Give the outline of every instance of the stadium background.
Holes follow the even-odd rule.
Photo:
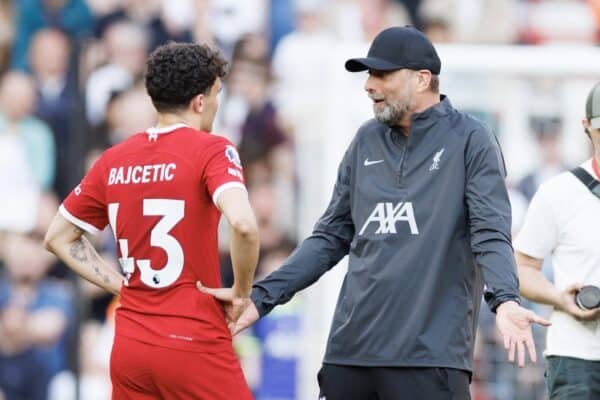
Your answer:
[[[232,63],[214,130],[236,142],[243,160],[250,196],[261,227],[260,277],[279,265],[300,239],[307,236],[329,197],[338,161],[360,123],[371,116],[370,104],[361,89],[366,75],[345,73],[343,60],[365,53],[373,36],[386,26],[411,24],[421,28],[437,44],[442,60],[441,87],[457,108],[473,114],[493,128],[501,142],[509,170],[508,183],[513,204],[513,228],[516,233],[531,196],[541,181],[587,158],[591,147],[580,126],[586,93],[600,77],[600,0],[587,0],[29,0],[0,0],[0,393],[20,384],[29,391],[22,399],[105,399],[109,397],[108,360],[112,338],[113,298],[77,279],[41,248],[41,239],[58,205],[102,150],[154,124],[154,113],[141,81],[147,52],[168,40],[207,41],[218,45]],[[316,285],[278,309],[235,341],[247,378],[258,400],[316,399],[316,375],[344,267],[343,262]],[[508,362],[495,330],[493,314],[482,307],[475,357],[475,374],[472,386],[474,400],[535,400],[544,398],[544,362],[519,370]],[[102,254],[116,265],[112,235],[107,232],[94,240]],[[224,285],[232,283],[226,245],[222,246],[221,262]],[[536,328],[538,353],[544,346],[544,331]],[[48,385],[47,396],[35,393]],[[547,309],[532,305],[539,312],[547,315]],[[224,245],[228,229],[222,229]]]

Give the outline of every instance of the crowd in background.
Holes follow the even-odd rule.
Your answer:
[[[326,99],[319,95],[324,58],[337,42],[368,42],[386,26],[411,24],[421,28],[435,43],[537,44],[564,40],[592,44],[600,42],[600,1],[435,0],[0,0],[0,399],[74,399],[77,386],[83,399],[107,399],[109,391],[108,367],[115,299],[91,285],[78,280],[43,249],[42,238],[59,204],[103,150],[155,124],[154,109],[144,90],[143,75],[146,56],[157,46],[172,40],[211,42],[220,47],[231,62],[214,131],[231,139],[239,147],[250,197],[260,226],[261,252],[257,274],[261,276],[278,267],[303,235],[296,228],[304,216],[297,213],[299,203],[311,201],[315,157],[325,156],[309,151],[324,133],[315,128],[315,118]],[[300,297],[277,309],[235,342],[249,382],[258,399],[294,399],[299,348],[298,339],[302,303]],[[492,314],[483,309],[475,358],[476,368],[473,384],[473,399],[543,399],[543,362],[519,371],[507,362],[495,331]],[[515,209],[524,209],[541,181],[567,168],[561,157],[558,141],[562,129],[560,117],[531,117],[530,131],[539,145],[543,165],[518,182],[511,182]],[[117,266],[112,234],[108,231],[93,239],[101,254]],[[223,285],[231,285],[232,275],[227,248],[223,245],[221,261]],[[539,348],[543,348],[543,330],[537,332]]]

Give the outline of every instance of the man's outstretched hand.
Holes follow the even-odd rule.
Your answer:
[[[216,298],[223,306],[226,316],[227,325],[233,337],[251,325],[258,320],[260,316],[256,307],[249,297],[237,294],[235,288],[208,288],[204,286],[198,281],[196,285],[200,291]]]
[[[550,326],[550,322],[540,317],[532,311],[524,308],[514,301],[508,301],[499,305],[496,311],[496,321],[497,327],[503,339],[504,347],[508,352],[508,358],[509,362],[515,362],[515,350],[517,354],[519,367],[525,366],[525,347],[528,350],[531,361],[535,363],[537,359],[534,340],[532,334],[531,325],[535,323],[544,326]]]

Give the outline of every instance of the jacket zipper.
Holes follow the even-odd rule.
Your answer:
[[[401,188],[403,186],[404,168],[404,164],[406,156],[406,154],[408,150],[408,141],[410,136],[406,137],[405,135],[402,141],[402,150],[400,162],[400,166],[398,174],[398,183]]]

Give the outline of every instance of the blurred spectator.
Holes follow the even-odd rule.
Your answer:
[[[521,17],[520,42],[530,44],[540,44],[552,42],[573,43],[594,43],[597,33],[597,21],[594,14],[594,5],[593,1],[538,0],[523,2],[521,9]]]
[[[47,280],[44,277],[52,261],[52,257],[44,250],[41,243],[43,235],[34,233],[30,235],[8,233],[4,239],[2,253],[6,274],[0,281],[0,387],[5,393],[8,399],[45,399],[45,391],[50,377],[67,368],[68,364],[67,342],[69,329],[74,317],[72,292],[69,287],[63,284]]]
[[[268,24],[269,40],[270,53],[271,55],[281,39],[286,35],[293,31],[295,27],[294,18],[294,10],[293,3],[297,2],[293,0],[269,0],[269,14],[268,16],[269,20]]]
[[[275,80],[275,97],[277,105],[286,121],[292,124],[291,130],[301,130],[296,141],[313,140],[319,135],[318,129],[313,129],[318,121],[319,110],[323,109],[326,102],[325,96],[315,96],[314,93],[325,85],[326,76],[323,72],[328,64],[327,56],[336,42],[333,36],[324,25],[323,17],[320,11],[324,5],[324,0],[295,0],[294,5],[296,29],[281,40],[273,55],[273,73]],[[305,57],[309,52],[312,57]]]
[[[31,115],[33,110],[36,95],[33,80],[28,76],[19,72],[8,72],[2,77],[0,84],[0,229],[13,229],[23,231],[31,230],[36,225],[36,212],[40,197],[40,191],[49,189],[54,179],[55,163],[55,147],[51,131],[44,123]]]
[[[423,33],[434,43],[450,43],[456,40],[453,32],[448,19],[447,18],[432,16],[427,16],[422,19]]]
[[[392,0],[341,0],[332,6],[331,15],[333,19],[332,23],[336,30],[338,35],[342,40],[352,42],[370,42],[379,32],[388,27],[409,25],[411,21],[410,17],[403,4]]]
[[[273,94],[282,122],[282,129],[293,138],[295,154],[295,171],[298,181],[297,204],[303,204],[295,218],[300,224],[299,228],[301,232],[309,228],[308,223],[316,218],[314,212],[321,209],[321,195],[326,189],[322,187],[322,182],[314,179],[323,171],[327,150],[323,145],[322,132],[326,131],[327,112],[331,107],[329,96],[318,95],[327,84],[328,74],[324,72],[328,70],[331,61],[330,53],[339,43],[325,23],[322,11],[326,3],[322,0],[294,0],[296,30],[284,37],[275,50],[273,59],[274,89]]]
[[[124,90],[132,85],[135,80],[141,77],[144,69],[148,45],[147,33],[142,27],[135,23],[126,21],[120,21],[110,25],[104,33],[102,41],[107,55],[107,64],[93,71],[89,77],[86,86],[86,98],[87,118],[92,125],[97,126],[102,122],[106,112],[106,107],[112,92]]]
[[[224,51],[228,56],[232,53],[234,45],[244,36],[251,33],[265,33],[265,24],[267,13],[267,0],[247,0],[243,1],[231,0],[221,0],[217,1],[210,1],[209,12],[206,17],[210,20],[205,22],[210,23],[211,28],[217,43]]]
[[[241,140],[239,144],[240,156],[244,165],[249,165],[256,161],[266,159],[272,150],[286,142],[287,138],[279,125],[277,113],[274,105],[268,95],[270,79],[270,71],[268,65],[261,61],[241,60],[234,64],[231,74],[231,80],[237,80],[236,84],[248,105],[248,113],[246,119],[241,128]]]
[[[22,0],[15,2],[17,20],[15,30],[15,40],[12,58],[12,68],[27,69],[27,55],[31,39],[38,30],[48,27],[56,28],[67,33],[70,37],[81,39],[91,34],[93,23],[93,18],[84,0]]]
[[[142,85],[138,84],[129,89],[114,95],[109,104],[107,111],[106,122],[109,145],[117,144],[128,138],[130,135],[144,131],[154,125],[156,118],[156,113],[153,107],[150,99]]]
[[[293,218],[281,218],[281,215],[286,214],[292,208],[278,192],[276,185],[269,181],[265,180],[259,181],[255,179],[254,183],[248,186],[250,202],[255,214],[261,236],[260,247],[260,256],[259,267],[263,257],[290,241],[287,238],[295,236]],[[223,286],[230,286],[233,282],[233,274],[229,254],[220,254],[220,261]],[[219,233],[220,237],[220,241],[225,241],[225,230],[221,229]],[[268,172],[260,172],[264,174],[263,178],[268,175]]]
[[[178,0],[177,2],[161,0],[129,0],[125,2],[108,2],[108,5],[96,0],[92,7],[98,14],[95,33],[97,37],[102,37],[104,33],[113,23],[121,21],[131,21],[141,26],[148,32],[148,51],[151,51],[160,45],[166,43],[171,40],[189,42],[193,41],[191,30],[195,19],[195,7],[194,0]]]
[[[496,0],[492,1],[480,0],[423,0],[419,12],[425,28],[430,31],[435,28],[434,33],[443,33],[442,37],[434,36],[440,42],[451,39],[458,42],[479,43],[514,43],[518,37],[518,15],[517,2],[513,0]]]
[[[541,163],[536,169],[528,174],[518,183],[517,188],[525,197],[529,203],[541,183],[547,179],[558,174],[568,168],[562,160],[561,151],[562,118],[550,116],[531,116],[529,120],[530,128],[534,135],[541,157]]]
[[[81,150],[76,146],[76,122],[73,114],[81,100],[69,67],[71,48],[68,37],[56,29],[42,29],[34,35],[29,52],[29,59],[38,94],[36,109],[36,115],[48,124],[53,132],[56,145],[56,178],[54,184],[54,188],[61,197],[65,196],[72,188],[74,180],[70,179],[74,165],[79,165],[82,156],[76,153]]]
[[[12,7],[12,0],[0,0],[0,74],[4,72],[8,68],[14,32]]]
[[[119,301],[115,298],[106,311],[107,316],[105,322],[101,324],[97,322],[88,321],[81,328],[79,347],[79,382],[76,382],[75,375],[70,371],[64,371],[56,375],[50,382],[48,393],[48,400],[103,400],[110,397],[110,389],[109,368],[110,354],[114,337],[114,313]],[[79,397],[76,396],[76,387],[79,391]]]

